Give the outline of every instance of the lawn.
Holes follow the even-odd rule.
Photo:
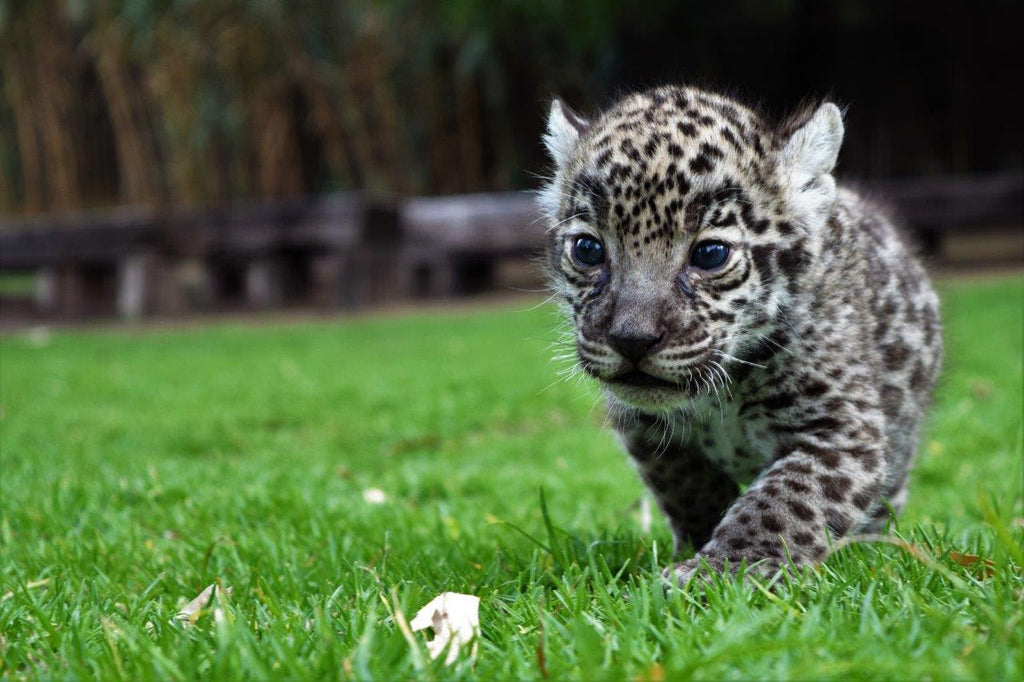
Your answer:
[[[593,385],[559,381],[549,358],[558,320],[549,306],[266,326],[216,325],[198,329],[81,331],[3,337],[0,346],[0,668],[10,677],[196,678],[566,678],[598,679],[845,678],[1021,679],[1024,542],[1022,495],[1022,329],[1024,278],[943,285],[948,359],[906,510],[895,533],[907,544],[864,543],[841,548],[820,568],[767,589],[723,581],[706,590],[663,592],[656,575],[669,558],[670,536],[660,518],[644,533],[638,503],[643,491],[607,427]],[[426,656],[419,633],[413,649],[398,624],[444,590],[481,596],[479,659],[448,668]],[[233,592],[186,629],[174,618],[185,602],[216,581]]]

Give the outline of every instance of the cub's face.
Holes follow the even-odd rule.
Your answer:
[[[750,111],[731,101],[694,90],[668,88],[626,98],[591,124],[581,120],[555,101],[546,140],[557,165],[556,175],[541,197],[550,219],[549,260],[551,285],[569,309],[581,369],[602,381],[613,398],[638,408],[666,412],[724,389],[736,363],[750,364],[774,327],[787,301],[798,291],[811,268],[822,228],[836,195],[830,172],[835,156],[822,163],[806,159],[808,142],[799,137],[819,117],[814,143],[825,137],[837,150],[842,131],[837,109],[826,104],[797,131],[784,135],[767,130]]]

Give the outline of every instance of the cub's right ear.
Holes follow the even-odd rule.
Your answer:
[[[582,133],[589,129],[590,123],[579,116],[563,103],[560,99],[556,98],[551,105],[544,142],[551,157],[559,167],[564,165]]]

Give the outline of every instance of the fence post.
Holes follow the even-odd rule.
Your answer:
[[[154,264],[152,255],[144,252],[135,252],[122,257],[118,262],[117,285],[117,311],[120,317],[131,319],[138,318],[150,312],[153,296]]]
[[[51,265],[38,268],[34,275],[34,290],[33,297],[35,306],[41,313],[53,313],[57,307],[58,301],[58,285],[56,269]]]
[[[283,296],[283,274],[281,265],[275,257],[268,255],[259,255],[247,264],[245,274],[245,296],[247,305],[254,308],[266,308],[273,307],[281,303]]]

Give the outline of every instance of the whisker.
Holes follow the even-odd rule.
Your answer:
[[[546,230],[551,231],[568,222],[574,219],[582,217],[585,214],[581,212],[569,216],[551,225]],[[539,220],[543,218],[539,218]]]
[[[713,350],[714,353],[728,360],[742,364],[755,367],[762,369],[767,369],[767,366],[738,358],[723,351],[717,350]]]
[[[724,423],[724,406],[718,389],[717,382],[718,377],[713,368],[708,367],[708,377],[714,392],[715,398],[719,408],[720,423]]]
[[[786,352],[792,355],[795,353],[792,350],[780,344],[764,334],[758,334],[758,340],[771,349],[773,344],[778,351]]]
[[[721,364],[713,360],[709,360],[710,365],[711,365],[716,373],[721,377],[723,386],[729,393],[730,398],[732,397],[730,387],[729,389],[729,384],[732,380],[732,378]]]
[[[552,293],[537,304],[527,308],[515,311],[521,313],[531,312],[549,304],[557,295]],[[519,292],[536,293],[547,291],[546,289],[536,290],[522,289],[511,287],[509,288]]]

